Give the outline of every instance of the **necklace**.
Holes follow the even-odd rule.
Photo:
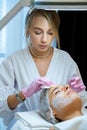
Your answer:
[[[31,45],[29,48],[32,55],[36,57],[36,58],[43,59],[49,55],[50,51],[50,46],[47,53],[43,56],[39,56],[34,53],[31,47]]]

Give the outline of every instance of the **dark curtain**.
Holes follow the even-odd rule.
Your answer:
[[[86,59],[87,52],[86,48],[87,49],[86,45],[87,43],[87,11],[59,11],[58,14],[59,12],[60,20],[60,26],[59,30],[60,38],[61,49],[66,50],[72,57],[75,61],[76,61],[81,73],[83,80],[84,83],[87,87],[87,66],[86,68],[87,64]]]

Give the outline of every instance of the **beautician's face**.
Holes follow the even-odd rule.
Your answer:
[[[55,86],[51,87],[48,94],[49,94],[49,99],[53,112],[57,114],[55,116],[59,119],[64,120],[64,117],[68,117],[66,116],[76,110],[81,110],[82,104],[82,103],[81,99],[78,94],[74,91],[73,91],[68,85],[64,87],[62,86]]]
[[[42,51],[42,52],[48,49],[51,44],[52,41],[54,37],[54,33],[52,28],[48,21],[46,20],[47,19],[41,16],[38,17],[34,18],[34,19],[30,28],[29,33],[30,38],[32,45],[33,49],[37,50],[38,51]]]

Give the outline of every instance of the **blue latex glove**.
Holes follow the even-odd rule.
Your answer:
[[[69,86],[70,84],[71,89],[75,90],[76,92],[80,92],[86,88],[86,87],[80,77],[74,76],[76,77],[72,77],[68,82]]]

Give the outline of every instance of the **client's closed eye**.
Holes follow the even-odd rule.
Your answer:
[[[55,95],[61,92],[61,89],[57,88],[53,91],[53,95],[54,93]]]
[[[52,87],[50,90],[50,94],[56,95],[57,94],[61,92],[63,90],[59,87]]]
[[[55,92],[55,95],[61,92],[60,90],[59,90]]]

